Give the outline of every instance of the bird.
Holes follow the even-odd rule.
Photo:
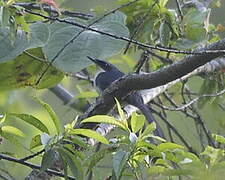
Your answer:
[[[89,59],[102,69],[102,71],[97,74],[94,79],[94,85],[98,90],[101,93],[106,89],[115,81],[120,78],[124,76],[125,74],[112,64],[108,62],[95,58],[93,58],[89,56],[87,56],[88,58]],[[154,132],[155,135],[160,137],[165,139],[164,134],[158,123],[155,121],[150,109],[149,109],[148,105],[144,104],[143,98],[142,97],[140,93],[140,91],[134,91],[125,98],[125,102],[128,104],[135,106],[137,108],[142,112],[146,119],[149,123],[155,122],[156,124],[156,128]]]

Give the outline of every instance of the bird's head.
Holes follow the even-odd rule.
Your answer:
[[[87,56],[88,58],[98,66],[105,71],[109,71],[117,69],[115,66],[110,63],[109,63],[105,61],[100,60],[96,58],[93,58],[89,56]]]

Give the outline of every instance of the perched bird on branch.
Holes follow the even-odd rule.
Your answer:
[[[103,70],[103,71],[97,74],[94,80],[94,83],[95,85],[98,89],[100,93],[104,91],[107,88],[116,80],[120,78],[125,75],[125,74],[113,65],[107,62],[94,58],[88,56],[88,58]],[[132,93],[125,98],[125,102],[138,108],[144,115],[146,119],[149,123],[155,122],[156,124],[156,130],[153,132],[158,136],[164,138],[164,135],[162,130],[156,121],[155,121],[150,109],[149,109],[148,105],[144,104],[142,97],[139,91],[136,91]]]

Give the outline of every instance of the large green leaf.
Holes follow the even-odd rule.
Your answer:
[[[30,34],[26,34],[28,33],[18,30],[14,41],[10,36],[10,32],[9,28],[0,28],[0,61],[1,63],[6,61],[9,60],[13,59],[19,55],[25,50],[33,48],[40,47],[44,46],[47,41],[48,41],[49,35],[49,30],[47,26],[43,23],[38,22],[40,23],[35,23],[30,26]]]
[[[22,54],[13,60],[3,63],[0,64],[0,90],[10,90],[27,86],[32,86],[36,88],[45,88],[53,86],[58,83],[62,80],[64,76],[62,72],[58,71],[56,68],[52,67],[49,68],[40,82],[37,86],[35,84],[38,79],[43,71],[45,70],[48,65],[49,64],[47,64],[37,59],[44,59],[44,56],[40,48],[35,48],[37,49],[32,49]]]
[[[41,100],[37,98],[34,98],[38,101],[37,102],[41,104],[44,109],[45,107],[46,112],[47,111],[51,118],[53,123],[54,123],[55,127],[57,131],[57,135],[58,134],[62,131],[61,122],[59,118],[58,117],[55,112],[50,105]]]
[[[121,150],[120,150],[114,154],[113,159],[113,170],[115,174],[117,180],[119,180],[121,176],[125,166],[127,162],[129,157],[129,153]]]
[[[58,148],[57,151],[58,149],[59,154],[61,157],[65,165],[67,164],[69,166],[72,173],[75,177],[78,180],[83,180],[83,170],[81,164],[81,163],[74,155],[67,151],[62,148]],[[66,168],[65,166],[64,169]]]
[[[137,132],[142,128],[143,128],[145,121],[146,121],[144,116],[142,115],[138,115],[137,113],[133,113],[131,117],[131,126],[132,132],[136,133]]]
[[[41,164],[41,170],[44,171],[48,169],[48,168],[52,168],[53,165],[55,161],[56,157],[56,152],[52,149],[48,150],[48,151],[44,153]]]
[[[40,120],[33,116],[28,114],[22,114],[10,113],[11,116],[14,116],[35,127],[41,131],[49,134],[48,128],[43,124]]]
[[[106,148],[102,149],[94,153],[86,158],[85,163],[85,165],[89,166],[88,167],[88,171],[90,171],[94,168],[92,167],[95,167],[97,163],[103,159],[104,157],[110,153],[111,153],[116,149],[112,148]]]
[[[94,115],[96,116],[92,116],[86,119],[82,120],[82,123],[94,122],[97,123],[105,123],[115,125],[127,131],[129,131],[129,129],[127,127],[123,122],[118,120],[113,117],[105,115]]]
[[[39,134],[35,136],[34,136],[31,141],[30,144],[30,149],[33,149],[34,148],[42,145],[41,139],[41,135]]]
[[[22,131],[15,127],[11,126],[4,126],[1,128],[2,132],[8,133],[13,135],[21,137],[25,137],[26,136]]]
[[[95,139],[100,142],[105,144],[109,144],[108,140],[103,136],[96,132],[92,130],[88,129],[71,129],[69,133],[72,134],[81,135],[89,137]]]
[[[103,59],[111,56],[119,52],[126,44],[126,42],[104,35],[88,30],[86,30],[80,34],[78,38],[77,38],[67,46],[64,50],[56,59],[54,65],[58,68],[63,71],[70,72],[77,72],[91,64],[91,61],[87,59],[87,56],[90,56]],[[49,25],[49,27],[51,36],[49,41],[43,49],[43,50],[50,62],[56,55],[65,45],[68,42],[83,29],[77,27],[72,25],[63,23],[56,22]],[[91,26],[92,28],[119,36],[129,37],[129,32],[125,24],[125,15],[120,12],[116,12],[106,17],[100,21]],[[79,22],[80,24],[87,25],[85,22]]]

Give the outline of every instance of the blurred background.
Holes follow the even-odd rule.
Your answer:
[[[45,123],[48,123],[48,127],[52,127],[51,133],[54,134],[54,130],[53,125],[49,123],[48,118],[50,118],[47,113],[33,98],[35,96],[50,104],[61,120],[65,124],[72,122],[79,113],[67,105],[65,105],[52,93],[47,89],[41,90],[37,90],[30,88],[26,88],[13,91],[0,92],[0,115],[8,112],[32,114],[33,116],[37,117]],[[109,10],[117,7],[116,0],[111,0],[58,0],[57,2],[60,6],[62,8],[68,9],[76,12],[91,13],[95,10],[107,9]],[[16,152],[22,157],[26,156],[30,153],[29,148],[29,143],[31,139],[37,132],[30,126],[15,118],[7,118],[6,122],[8,125],[12,125],[24,130],[24,132],[29,138],[25,137],[27,141],[20,140],[23,142],[23,147],[19,148],[5,141],[0,146],[0,152],[8,151],[11,152]],[[225,114],[223,110],[215,107],[213,103],[209,103],[200,110],[200,114],[204,118],[209,129],[213,132],[224,132],[225,128]],[[168,117],[184,136],[196,149],[200,149],[200,147],[195,129],[193,129],[194,123],[188,118],[179,113],[174,112],[170,112]],[[65,77],[61,84],[68,90],[75,95],[75,101],[77,96],[81,91],[95,91],[90,83],[86,81],[77,81],[76,79],[69,77]],[[126,73],[131,72],[139,56],[139,53],[133,55],[116,57],[116,55],[109,60]],[[21,166],[14,163],[0,163],[0,168],[3,169],[10,167],[10,172],[12,172],[18,180],[22,179],[32,170],[24,167],[21,171]],[[225,25],[224,13],[225,5],[225,1],[221,1],[221,7],[213,9],[211,13],[212,14],[211,19],[215,24],[220,24]],[[190,86],[195,92],[199,92],[203,81],[202,77],[193,77],[188,82]],[[180,88],[181,84],[179,84],[172,87],[171,91],[176,91],[176,89]],[[170,7],[174,7],[174,1],[170,0],[169,5]],[[34,163],[39,163],[38,157],[33,160]],[[93,64],[89,69],[95,71],[95,67]],[[89,101],[92,102],[96,98],[90,98]],[[224,33],[220,35],[224,38]]]

